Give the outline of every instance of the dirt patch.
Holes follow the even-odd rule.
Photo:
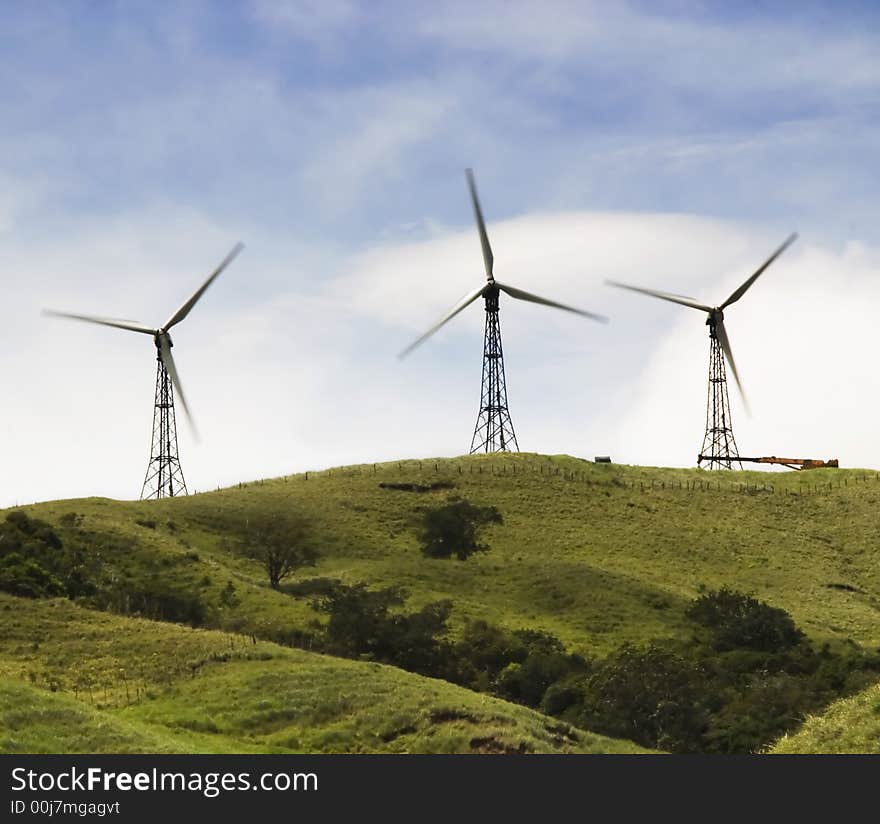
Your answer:
[[[516,746],[504,743],[492,735],[487,737],[473,738],[469,743],[471,750],[476,753],[494,754],[517,755],[527,754],[531,751],[526,742],[522,741]]]
[[[396,729],[387,731],[381,734],[380,738],[383,742],[388,743],[404,735],[415,733],[418,729],[413,725],[407,725]]]
[[[580,742],[580,737],[573,728],[563,724],[546,724],[545,729],[551,736],[554,743],[558,745],[571,744]]]
[[[826,584],[826,588],[861,594],[864,594],[864,590],[854,586],[848,584],[838,583],[830,583]]]

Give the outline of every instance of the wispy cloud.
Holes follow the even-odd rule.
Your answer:
[[[756,417],[734,410],[744,450],[835,451],[844,463],[880,463],[869,429],[839,423],[875,394],[864,382],[876,284],[880,173],[874,162],[880,63],[872,8],[802,4],[796,17],[773,9],[709,4],[362,3],[126,4],[103,10],[75,1],[39,9],[20,4],[5,13],[0,72],[16,81],[0,87],[0,273],[8,315],[0,358],[10,387],[0,414],[3,431],[14,433],[0,478],[0,502],[77,494],[135,495],[148,443],[154,353],[139,337],[39,318],[42,306],[162,320],[238,239],[248,247],[175,337],[181,370],[205,439],[198,447],[182,432],[186,476],[195,488],[329,463],[415,454],[453,454],[466,448],[475,411],[483,317],[476,304],[403,363],[395,354],[484,276],[462,171],[475,166],[501,278],[529,290],[612,316],[609,327],[505,298],[503,319],[512,411],[524,449],[607,453],[633,462],[692,463],[703,422],[706,329],[700,319],[602,286],[606,276],[715,299],[727,293],[794,228],[803,236],[730,317],[730,331]],[[819,384],[830,388],[814,406],[799,401]]]
[[[357,3],[347,0],[252,0],[251,7],[254,17],[262,23],[281,29],[285,33],[311,39],[352,27],[362,20],[365,10]]]

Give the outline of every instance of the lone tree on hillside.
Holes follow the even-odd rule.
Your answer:
[[[303,566],[314,566],[319,556],[316,550],[308,544],[306,534],[306,523],[300,518],[278,518],[250,526],[243,542],[245,553],[263,563],[272,587],[278,589],[282,580]]]
[[[489,550],[489,545],[477,541],[480,528],[492,523],[503,523],[501,514],[494,506],[486,507],[477,506],[465,500],[456,500],[434,509],[430,509],[424,512],[419,537],[423,555],[434,558],[448,558],[454,555],[460,560],[465,560],[476,552]]]

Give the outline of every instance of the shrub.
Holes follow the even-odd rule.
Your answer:
[[[689,618],[709,630],[715,647],[720,651],[744,648],[768,652],[774,652],[791,648],[803,639],[803,633],[797,629],[790,615],[782,609],[773,607],[752,597],[725,587],[717,591],[706,593],[695,600],[685,612]]]
[[[397,587],[371,591],[363,584],[348,586],[339,584],[330,592],[313,603],[314,608],[330,615],[326,630],[328,652],[349,657],[364,657],[392,664],[424,675],[439,675],[447,666],[447,648],[443,640],[447,628],[446,623],[452,608],[451,601],[441,601],[428,604],[415,613],[393,613],[390,608],[402,606],[405,600],[405,592]]]
[[[576,681],[569,679],[555,682],[549,686],[545,692],[540,705],[541,711],[546,714],[556,716],[561,715],[567,710],[583,703],[584,695],[583,689]]]
[[[456,500],[437,508],[425,510],[419,536],[423,554],[432,558],[448,558],[454,555],[460,560],[465,560],[476,552],[487,551],[489,546],[478,541],[478,532],[484,526],[493,523],[503,523],[502,518],[496,507],[481,507],[464,500]]]
[[[580,720],[582,726],[609,735],[627,738],[648,747],[679,752],[699,751],[702,736],[707,724],[707,715],[703,702],[706,692],[700,667],[673,650],[653,644],[643,648],[626,645],[595,666],[594,672],[583,681],[584,694],[583,709]]]
[[[10,553],[0,558],[0,590],[16,595],[34,598],[62,596],[66,594],[64,586],[60,580],[34,560],[24,557],[18,553]]]
[[[550,654],[539,653],[530,655],[521,663],[510,663],[499,675],[494,685],[497,692],[501,697],[533,707],[539,706],[549,687],[555,682],[571,672],[571,663],[567,656],[558,653]]]

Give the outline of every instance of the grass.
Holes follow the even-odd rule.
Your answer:
[[[199,590],[215,608],[215,625],[263,636],[316,619],[306,599],[294,599],[268,589],[260,565],[233,552],[238,537],[255,521],[291,512],[307,516],[321,559],[316,569],[300,570],[295,579],[320,576],[380,586],[401,585],[410,592],[413,606],[449,596],[455,600],[454,624],[479,617],[514,628],[535,627],[554,633],[579,652],[605,653],[625,641],[638,642],[687,632],[682,609],[702,591],[727,584],[788,610],[815,640],[880,646],[880,568],[877,564],[875,511],[880,501],[880,483],[873,474],[854,470],[730,474],[593,464],[566,457],[520,454],[360,466],[258,482],[181,499],[131,503],[94,499],[56,502],[28,507],[28,513],[57,523],[66,512],[82,515],[82,527],[97,536],[116,536],[120,548],[103,547],[106,558],[136,576],[168,576]],[[464,562],[423,559],[417,546],[416,526],[420,508],[445,500],[450,493],[500,509],[505,523],[486,530],[492,550]],[[429,483],[449,479],[456,487],[423,494],[379,488],[379,482]],[[241,604],[222,609],[218,593],[231,580]],[[155,521],[155,528],[140,526],[135,520]]]
[[[344,660],[223,633],[94,612],[62,600],[28,600],[0,594],[0,611],[6,631],[0,639],[0,752],[240,752],[458,752],[631,753],[644,751],[635,745],[582,731],[520,706],[379,664]]]
[[[685,637],[692,631],[683,615],[687,604],[702,592],[726,585],[787,610],[814,641],[880,648],[880,571],[876,514],[880,500],[880,477],[864,470],[711,473],[703,470],[600,465],[566,456],[541,456],[521,453],[353,466],[248,483],[178,499],[142,502],[89,499],[49,502],[22,508],[30,515],[53,523],[63,537],[79,530],[115,576],[137,580],[172,580],[186,591],[197,591],[209,610],[209,624],[224,633],[195,633],[186,640],[184,660],[194,664],[229,647],[239,658],[250,639],[276,638],[320,619],[305,597],[295,597],[270,589],[260,565],[236,550],[251,524],[290,514],[307,518],[311,540],[322,555],[316,567],[297,571],[294,583],[317,577],[405,588],[410,594],[407,610],[444,597],[453,599],[452,630],[458,633],[466,620],[480,618],[511,628],[542,629],[560,637],[572,651],[601,656],[625,643]],[[464,562],[426,559],[419,552],[417,533],[420,511],[453,495],[500,510],[505,523],[487,528],[484,538],[492,548]],[[41,665],[29,664],[38,684],[51,688],[50,678],[66,679],[64,687],[82,697],[88,681],[74,685],[49,655]],[[128,652],[119,656],[130,683],[161,684],[160,667],[144,679]],[[453,488],[419,492],[383,487],[379,484],[430,485],[449,482]],[[116,667],[116,642],[110,638],[100,660]],[[244,735],[241,721],[230,718],[223,734]],[[230,581],[236,590],[234,603],[224,602],[221,593]],[[167,646],[157,639],[147,653],[161,658]],[[296,732],[303,746],[324,746]],[[13,674],[29,684],[27,671]],[[54,643],[45,631],[41,645]],[[81,649],[91,649],[87,633]]]
[[[769,751],[774,754],[880,754],[880,685],[875,685],[852,697],[835,702],[823,714],[808,717],[800,730],[781,739]]]
[[[188,751],[176,741],[172,735],[163,735],[142,725],[118,718],[108,713],[99,711],[68,695],[49,692],[12,679],[0,678],[0,753],[139,753],[180,753]]]

